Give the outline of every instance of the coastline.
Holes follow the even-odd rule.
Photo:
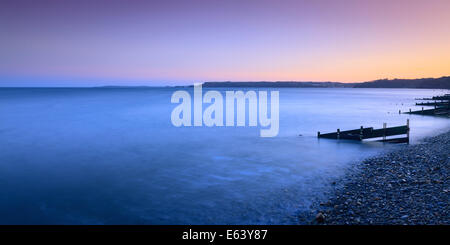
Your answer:
[[[450,224],[450,129],[445,133],[423,139],[420,143],[413,145],[405,145],[401,147],[364,160],[351,169],[344,177],[336,181],[328,199],[314,205],[313,218],[310,224],[342,225],[348,224],[375,225],[401,225]],[[300,214],[299,221],[306,219]]]

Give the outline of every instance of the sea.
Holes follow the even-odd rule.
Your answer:
[[[385,122],[388,127],[404,125],[409,118],[411,144],[418,144],[425,138],[448,130],[450,123],[449,119],[429,116],[398,114],[410,110],[420,110],[422,106],[415,106],[416,99],[448,93],[448,90],[343,88],[257,88],[262,91],[279,91],[279,134],[275,137],[260,137],[260,127],[175,127],[171,121],[171,113],[178,104],[170,103],[174,91],[184,90],[193,95],[193,88],[104,87],[100,88],[0,88],[0,224],[298,224],[298,213],[310,212],[317,200],[326,200],[335,180],[341,178],[361,160],[400,146],[368,140],[360,141],[317,139],[317,131],[323,133],[367,127],[382,128]],[[225,91],[248,91],[256,88],[204,88],[203,93],[213,89],[225,95]]]

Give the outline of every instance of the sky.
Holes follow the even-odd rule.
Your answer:
[[[208,81],[327,81],[350,82],[368,81],[383,78],[412,78],[450,76],[450,0],[444,0],[226,0],[169,0],[153,1],[83,0],[47,1],[1,0],[0,5],[0,86],[89,86],[112,85],[182,85]]]

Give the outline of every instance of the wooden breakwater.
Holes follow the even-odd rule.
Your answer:
[[[442,101],[446,101],[450,100],[450,94],[446,94],[444,95],[438,96],[434,96],[430,98],[416,98],[416,100],[431,100],[440,101],[438,100]]]
[[[423,98],[417,99],[416,97],[416,100],[423,100],[427,101],[434,100],[434,102],[419,102],[415,104],[424,106],[433,107],[432,109],[426,109],[422,106],[421,110],[413,111],[409,108],[409,112],[403,112],[406,114],[426,115],[433,116],[450,117],[450,94],[444,94],[446,95],[438,96],[434,96],[430,98]]]
[[[439,107],[444,106],[448,106],[449,104],[449,102],[419,102],[421,103],[416,103],[416,105],[427,106]]]
[[[342,131],[338,128],[336,132],[322,134],[318,131],[317,135],[318,138],[336,139],[338,140],[342,139],[349,140],[357,140],[361,141],[365,139],[378,138],[383,138],[376,141],[395,143],[409,143],[409,130],[410,132],[409,123],[409,119],[407,119],[407,125],[392,127],[388,128],[386,123],[383,124],[383,128],[377,129],[372,128],[374,127],[367,127],[365,128],[362,126],[358,129]],[[386,139],[390,136],[395,136],[398,135],[406,135],[403,137]]]
[[[338,128],[336,132],[327,133],[323,134],[317,131],[317,138],[335,139],[338,140],[342,139],[347,140],[356,140],[361,141],[365,139],[383,138],[375,141],[398,143],[409,143],[410,134],[409,119],[407,119],[406,125],[387,128],[386,123],[383,124],[383,128],[375,129],[372,127],[364,127],[362,126],[358,129],[348,130],[342,131]],[[434,96],[430,98],[420,98],[415,100],[423,100],[427,101],[434,100],[434,102],[419,102],[415,105],[422,105],[421,110],[415,111],[409,110],[409,112],[402,112],[406,114],[414,114],[438,116],[450,117],[450,94],[447,94],[439,96]],[[387,138],[389,136],[406,135],[395,138]],[[435,107],[431,109],[424,109],[425,106]],[[401,110],[399,110],[399,114],[402,114]]]

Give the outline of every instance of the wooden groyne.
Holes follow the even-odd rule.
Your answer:
[[[342,139],[349,140],[356,140],[361,141],[365,139],[383,138],[375,141],[397,143],[409,143],[410,134],[409,119],[407,119],[406,125],[387,128],[386,123],[383,123],[383,128],[375,129],[372,127],[364,127],[362,126],[358,129],[341,131],[339,128],[336,132],[327,133],[323,134],[317,131],[317,138],[335,139],[338,140]],[[415,111],[409,110],[409,112],[403,112],[405,114],[411,114],[428,115],[437,116],[450,117],[450,94],[446,94],[439,96],[434,96],[430,98],[421,98],[415,100],[434,100],[434,102],[419,102],[415,105],[422,105],[421,110]],[[403,137],[391,138],[386,137],[404,135]],[[425,109],[424,106],[432,106],[432,109]],[[399,109],[399,114],[402,113]]]
[[[448,117],[449,115],[449,109],[445,108],[444,108],[424,109],[422,106],[422,109],[417,111],[413,111],[405,112],[405,114],[410,114],[423,115],[440,116],[444,116]]]
[[[409,112],[403,112],[406,114],[427,115],[433,116],[450,117],[450,94],[444,94],[446,95],[438,96],[434,96],[430,98],[426,98],[416,99],[417,100],[426,100],[424,101],[434,100],[434,102],[422,102],[416,103],[416,105],[429,106],[435,107],[432,109],[424,109],[424,107],[421,108],[421,110],[413,111],[409,108]]]
[[[438,96],[434,96],[430,98],[416,98],[416,100],[435,100],[435,101],[439,100],[443,101],[448,100],[446,101],[450,100],[450,94],[444,94],[446,95]]]
[[[367,127],[365,128],[362,126],[358,129],[342,131],[338,128],[336,132],[322,134],[318,131],[317,135],[318,138],[336,139],[338,140],[342,139],[351,140],[357,140],[361,141],[365,139],[376,138],[383,138],[377,141],[395,143],[409,143],[409,130],[410,132],[409,123],[409,119],[407,119],[407,124],[403,126],[399,126],[393,127],[388,128],[386,123],[383,124],[383,128],[379,129],[375,129],[372,127]],[[403,135],[404,133],[405,137],[387,139],[386,137],[398,135]]]
[[[449,105],[449,102],[419,102],[421,103],[416,103],[416,105],[427,106],[432,106],[436,107],[447,106]]]

